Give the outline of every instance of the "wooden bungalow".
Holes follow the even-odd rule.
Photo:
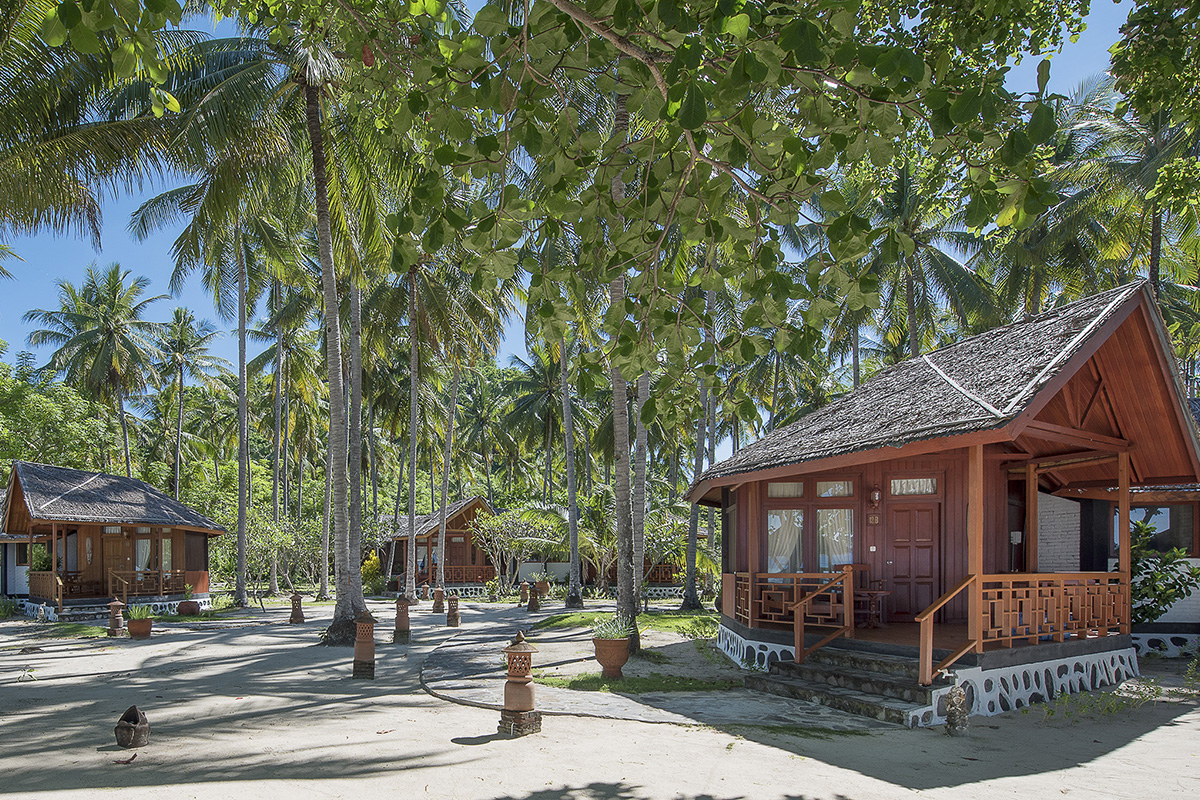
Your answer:
[[[1062,498],[1073,491],[1102,489],[1116,508],[1118,532],[1128,530],[1134,487],[1200,481],[1200,441],[1180,383],[1168,337],[1147,286],[1137,282],[977,336],[884,370],[853,392],[754,443],[702,475],[689,492],[693,501],[723,509],[721,647],[736,660],[759,664],[810,659],[831,661],[834,648],[887,652],[892,658],[913,659],[913,686],[928,687],[944,674],[965,685],[975,713],[995,713],[1030,701],[1119,680],[1138,670],[1130,639],[1129,536],[1114,535],[1107,502]],[[1076,557],[1058,559],[1050,570],[1038,550],[1059,521],[1053,503],[1075,504]],[[889,717],[917,725],[939,719],[940,690],[907,699],[917,704]],[[780,675],[779,680],[811,681],[813,674]],[[1079,524],[1100,513],[1104,524]]]
[[[469,530],[470,524],[479,512],[496,513],[483,496],[478,496],[454,502],[447,507],[446,520],[446,540],[444,573],[446,584],[458,587],[461,593],[468,586],[482,589],[482,585],[496,576],[496,571],[484,551],[475,544]],[[435,511],[416,516],[415,532],[416,540],[416,582],[434,584],[437,576],[436,552],[439,533],[439,513]],[[392,580],[405,575],[407,566],[408,517],[402,513],[399,517],[386,517],[383,522],[394,526],[393,545],[395,549]]]
[[[22,588],[31,603],[44,603],[61,614],[65,606],[96,606],[114,597],[130,602],[168,606],[183,599],[187,585],[203,606],[209,593],[208,539],[225,531],[218,524],[140,480],[17,460],[12,467],[2,511],[7,592]],[[35,543],[45,547],[49,569],[33,570],[30,562]]]

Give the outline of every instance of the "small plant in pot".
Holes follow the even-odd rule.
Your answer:
[[[602,668],[602,677],[609,679],[623,679],[622,668],[629,658],[629,641],[633,631],[633,622],[618,614],[597,620],[593,627],[593,640],[596,657]]]
[[[534,584],[540,598],[545,598],[549,595],[550,586],[553,576],[546,572],[539,572],[533,574],[530,579]]]
[[[487,594],[489,602],[497,602],[499,598],[500,583],[499,578],[493,578],[485,583],[485,590]]]
[[[127,628],[130,638],[139,639],[146,639],[150,638],[153,619],[153,613],[150,606],[130,606],[125,613],[127,620]]]
[[[179,603],[177,607],[177,614],[181,616],[198,616],[200,613],[200,607],[198,602],[193,599],[194,587],[190,584],[185,584],[184,600]]]

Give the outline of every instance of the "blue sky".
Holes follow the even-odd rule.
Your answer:
[[[173,264],[170,247],[178,231],[167,230],[139,243],[126,232],[130,214],[145,199],[167,187],[160,184],[137,194],[109,198],[105,201],[101,249],[94,249],[90,240],[46,234],[18,238],[7,242],[24,261],[5,264],[17,279],[0,284],[9,301],[0,307],[0,337],[10,345],[6,360],[11,361],[16,352],[28,348],[25,341],[31,327],[21,319],[29,308],[57,309],[57,281],[65,280],[78,284],[89,263],[107,264],[115,260],[134,274],[148,277],[151,281],[150,294],[168,294]],[[1108,48],[1118,40],[1118,30],[1128,14],[1131,1],[1095,0],[1086,29],[1076,44],[1068,43],[1052,61],[1050,89],[1066,94],[1087,77],[1108,68]],[[178,295],[158,302],[151,317],[166,320],[175,306],[185,305],[223,329],[233,326],[218,319],[210,300],[194,276],[185,283]],[[1036,89],[1036,70],[1039,59],[1027,59],[1012,70],[1009,84],[1014,90],[1029,91]],[[501,346],[501,363],[506,363],[510,353],[524,354],[522,321],[514,319]],[[215,349],[232,363],[236,362],[236,336],[226,334]],[[217,29],[226,34],[228,22]],[[38,352],[39,360],[44,360],[46,354]],[[474,8],[479,0],[467,3]]]

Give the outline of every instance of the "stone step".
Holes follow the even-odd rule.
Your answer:
[[[928,706],[932,701],[932,687],[919,686],[915,676],[892,674],[849,666],[839,663],[820,663],[809,659],[803,664],[780,662],[772,664],[770,672],[780,678],[798,680],[803,682],[852,690],[863,694],[878,695]]]
[[[745,687],[756,690],[815,703],[831,708],[866,717],[907,726],[914,713],[924,709],[927,704],[918,704],[878,694],[862,692],[851,689],[770,674],[755,674],[745,678]]]
[[[919,661],[915,658],[891,655],[829,645],[814,652],[806,657],[805,664],[814,664],[831,665],[911,679],[915,683],[919,677]]]

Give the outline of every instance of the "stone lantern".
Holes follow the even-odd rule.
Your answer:
[[[121,630],[125,625],[122,612],[126,605],[119,600],[115,598],[108,605],[110,615],[109,622],[109,627],[106,634],[111,637],[115,637],[119,635]]]
[[[446,624],[450,627],[459,627],[461,620],[459,609],[459,597],[456,595],[450,595],[447,599],[448,608]]]
[[[406,596],[402,594],[397,597],[396,606],[396,616],[393,643],[406,644],[410,642],[410,620],[409,611],[410,599]]]
[[[302,597],[298,592],[294,592],[291,596],[291,615],[289,620],[289,624],[301,624],[305,622],[305,618],[302,607]]]
[[[527,609],[530,612],[535,612],[540,611],[540,605],[539,594],[535,589],[529,593]]]
[[[421,592],[420,599],[426,600],[430,599],[430,588],[428,583],[422,583],[421,587]]]
[[[365,611],[356,618],[356,638],[354,646],[354,656],[352,678],[359,679],[375,679],[375,653],[374,630],[376,620],[369,613]]]
[[[444,600],[445,598],[445,590],[441,587],[435,587],[433,590],[433,605],[432,609],[433,613],[441,614],[445,612]]]
[[[520,605],[526,605],[529,601],[530,588],[527,581],[522,581],[520,585]]]
[[[526,641],[523,632],[519,632],[512,643],[503,650],[508,662],[507,678],[504,689],[504,703],[498,730],[499,734],[516,737],[541,732],[541,713],[535,710],[534,689],[532,682],[532,655],[538,650]]]

